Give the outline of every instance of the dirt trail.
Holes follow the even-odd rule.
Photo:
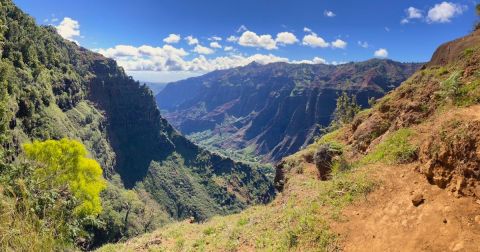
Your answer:
[[[471,252],[480,251],[480,201],[470,198],[456,198],[448,192],[428,183],[422,175],[415,171],[414,165],[398,166],[376,167],[374,175],[381,183],[378,189],[370,194],[366,198],[345,209],[345,221],[334,224],[332,228],[341,235],[343,251],[467,251]],[[412,198],[418,194],[423,194],[424,203],[415,208],[412,203]]]

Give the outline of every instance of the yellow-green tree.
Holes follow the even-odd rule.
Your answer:
[[[99,164],[94,160],[87,157],[87,152],[84,146],[76,140],[62,139],[60,140],[34,141],[33,143],[24,145],[24,149],[27,157],[32,161],[36,167],[33,174],[34,180],[38,187],[46,190],[53,189],[60,189],[60,192],[72,194],[78,202],[78,204],[73,211],[78,216],[85,216],[98,214],[102,211],[100,193],[107,185],[102,175],[102,170]]]

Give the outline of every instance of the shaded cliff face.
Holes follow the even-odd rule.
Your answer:
[[[179,134],[160,114],[151,91],[131,78],[113,61],[61,38],[52,27],[38,27],[32,18],[22,12],[10,0],[0,0],[0,39],[1,43],[0,80],[2,90],[8,93],[6,101],[1,101],[0,107],[8,107],[1,121],[9,127],[0,131],[2,147],[7,162],[13,162],[22,155],[21,144],[32,140],[57,139],[65,137],[81,140],[85,144],[92,156],[100,162],[108,178],[118,173],[126,187],[130,188],[140,183],[172,217],[179,218],[194,216],[198,219],[204,219],[215,214],[224,214],[238,211],[252,203],[268,201],[275,193],[269,178],[251,167],[211,153],[200,148]]]
[[[364,108],[368,106],[368,98],[379,98],[397,86],[419,68],[420,64],[407,64],[386,60],[374,60],[364,62],[343,64],[339,66],[277,63],[262,65],[253,63],[244,67],[212,72],[203,76],[172,83],[156,96],[158,106],[163,110],[166,118],[170,122],[184,134],[207,132],[212,136],[220,136],[221,140],[214,143],[220,148],[242,149],[254,145],[257,154],[264,155],[268,160],[276,161],[289,154],[293,153],[310,142],[312,137],[317,134],[320,128],[329,125],[336,103],[336,99],[340,91],[345,90],[352,94],[356,94],[359,102]]]

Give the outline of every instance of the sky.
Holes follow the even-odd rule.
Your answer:
[[[210,71],[245,65],[253,61],[264,64],[277,61],[313,64],[340,64],[352,61],[361,61],[373,58],[386,58],[403,62],[424,62],[429,60],[434,51],[440,44],[468,34],[476,21],[475,10],[476,1],[470,0],[446,1],[430,0],[322,0],[134,0],[35,0],[13,0],[20,8],[35,18],[38,24],[55,26],[60,35],[82,46],[114,59],[131,75],[139,81],[168,82],[203,74]]]

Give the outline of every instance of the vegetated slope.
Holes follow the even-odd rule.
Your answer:
[[[128,189],[140,183],[172,218],[184,218],[192,216],[199,220],[218,214],[236,212],[252,203],[269,201],[274,192],[269,178],[248,166],[208,152],[198,147],[175,131],[160,114],[150,90],[132,79],[114,61],[80,47],[60,37],[53,27],[40,27],[9,0],[0,0],[0,38],[1,44],[0,77],[3,92],[9,92],[3,104],[7,114],[1,119],[8,124],[7,138],[1,140],[7,162],[15,162],[22,157],[21,144],[36,139],[58,139],[66,137],[82,140],[95,159],[99,160],[109,179],[118,173]]]
[[[356,95],[359,103],[365,108],[369,106],[368,99],[381,97],[397,86],[419,68],[421,64],[408,64],[385,60],[373,59],[365,62],[344,64],[339,66],[320,64],[319,65],[276,63],[261,65],[254,62],[246,66],[227,70],[215,71],[206,75],[168,84],[166,88],[156,96],[157,102],[168,120],[184,134],[189,134],[193,141],[207,146],[213,145],[219,149],[234,149],[249,152],[249,148],[254,148],[255,154],[264,155],[268,160],[275,161],[295,152],[312,141],[313,136],[318,135],[321,128],[330,124],[338,95],[343,90]]]
[[[434,55],[432,60],[394,91],[378,101],[373,107],[358,114],[352,122],[324,136],[308,147],[284,159],[278,164],[275,182],[280,192],[275,200],[267,206],[250,208],[239,214],[215,218],[203,224],[177,223],[122,244],[105,246],[100,251],[113,251],[120,249],[127,251],[138,251],[161,248],[166,249],[221,251],[229,250],[252,251],[283,251],[287,250],[304,251],[344,250],[353,251],[479,251],[480,243],[480,112],[480,45],[477,41],[480,37],[480,30],[461,39],[441,46]],[[457,54],[450,55],[454,47]],[[438,62],[439,57],[448,60]]]

